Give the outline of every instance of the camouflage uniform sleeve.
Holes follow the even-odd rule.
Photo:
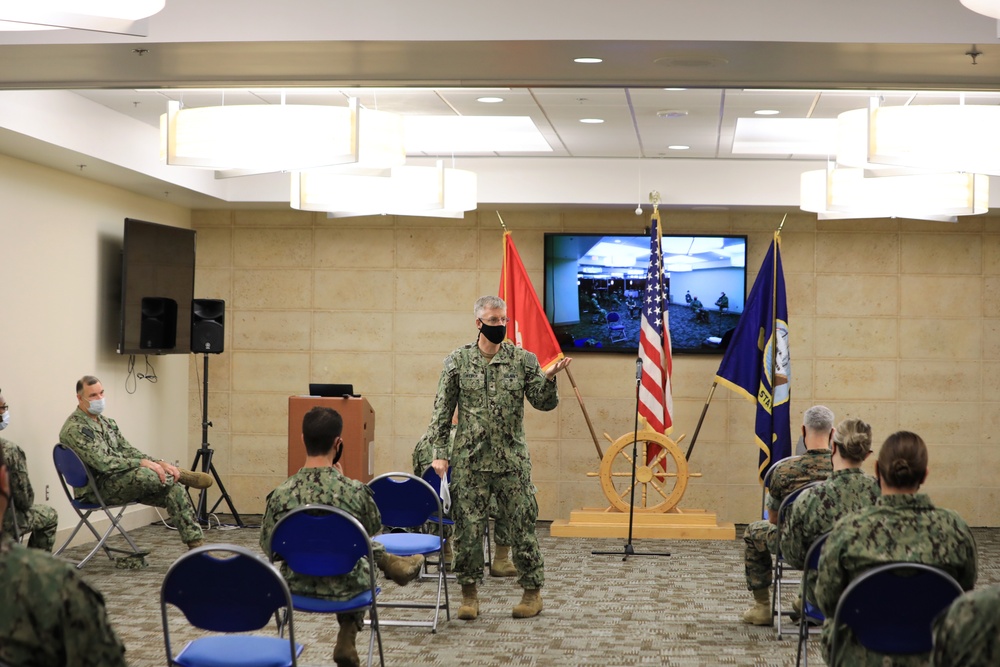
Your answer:
[[[65,634],[65,648],[66,664],[84,667],[126,667],[124,646],[114,631],[108,618],[102,595],[81,579],[77,573],[71,570],[67,574],[63,607],[65,615],[62,626]]]
[[[525,396],[530,404],[536,409],[543,411],[549,411],[557,407],[559,401],[556,379],[549,380],[539,365],[537,358],[533,353],[525,352],[524,357],[525,387]]]
[[[432,454],[435,459],[450,457],[449,433],[451,428],[451,419],[458,402],[460,384],[457,364],[454,353],[445,359],[444,365],[439,380],[431,421],[427,433],[431,443]]]
[[[933,627],[933,648],[930,664],[935,667],[953,667],[959,665],[1000,665],[1000,596],[1000,587],[994,585],[961,596],[943,613],[935,621]]]
[[[850,543],[852,535],[848,518],[837,522],[834,526],[823,549],[819,562],[815,591],[815,599],[824,616],[830,619],[834,615],[840,596],[850,581],[850,574],[841,567],[843,553]]]
[[[816,513],[814,489],[807,489],[792,504],[790,510],[787,511],[782,527],[780,546],[781,553],[786,562],[794,569],[802,569],[809,546],[805,541],[808,537],[807,525],[809,517]]]
[[[29,511],[34,503],[34,494],[28,473],[25,454],[21,448],[14,443],[6,440],[2,440],[3,449],[11,487],[11,502],[16,510],[23,512]]]
[[[270,557],[270,550],[269,546],[274,527],[278,519],[274,501],[274,496],[275,490],[267,495],[265,512],[262,518],[259,544],[262,551]]]
[[[969,527],[957,512],[952,511],[958,530],[956,548],[962,552],[964,556],[961,560],[962,566],[956,579],[965,592],[973,589],[977,580],[977,549],[975,540]]]
[[[74,450],[84,463],[96,473],[109,473],[125,471],[139,467],[141,460],[148,457],[130,445],[121,435],[115,422],[109,419],[105,420],[106,428],[110,433],[110,438],[85,417],[79,417],[75,412],[66,422],[60,434],[60,442]]]

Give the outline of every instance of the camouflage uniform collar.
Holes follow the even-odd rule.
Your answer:
[[[15,542],[12,537],[6,533],[0,532],[0,554],[5,554],[9,552],[14,548]]]
[[[804,456],[818,456],[829,457],[831,453],[829,449],[807,449],[804,454]]]
[[[89,422],[104,423],[108,419],[102,416],[104,415],[97,415],[96,420],[89,414],[77,405],[75,413],[79,413],[80,416],[85,419]]]
[[[883,506],[897,508],[926,509],[933,509],[934,507],[928,495],[924,493],[918,493],[914,494],[901,494],[881,495],[876,504]]]
[[[864,471],[860,468],[845,468],[847,469],[836,470],[832,472],[831,477],[836,477],[850,475],[863,475]]]

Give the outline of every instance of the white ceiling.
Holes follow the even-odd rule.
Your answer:
[[[169,98],[191,107],[224,103],[217,86],[226,85],[224,104],[343,103],[352,95],[368,107],[408,114],[530,116],[553,150],[548,154],[455,156],[455,165],[480,172],[481,202],[634,203],[649,189],[662,189],[666,206],[795,206],[796,174],[822,163],[822,155],[733,153],[737,121],[769,108],[781,119],[832,119],[844,111],[865,106],[873,93],[887,104],[1000,104],[1000,52],[996,21],[970,13],[955,0],[886,0],[877,4],[846,0],[837,5],[785,0],[695,2],[686,0],[614,2],[554,0],[544,4],[510,1],[504,14],[448,0],[395,3],[379,0],[348,8],[317,0],[242,0],[167,0],[167,9],[149,20],[149,39],[75,31],[0,34],[0,152],[190,206],[279,205],[288,193],[277,177],[219,183],[211,175],[157,164],[156,126]],[[598,56],[604,63],[583,66],[572,61],[577,56]],[[505,98],[499,105],[476,101],[485,95]],[[580,124],[580,118],[602,118],[602,124]],[[531,21],[510,21],[508,13]]]

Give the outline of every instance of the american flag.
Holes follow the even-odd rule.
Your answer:
[[[646,286],[643,297],[640,333],[639,356],[642,361],[641,380],[639,394],[639,414],[644,417],[651,428],[660,433],[669,433],[672,427],[672,403],[671,384],[672,362],[662,253],[659,213],[655,211],[651,219],[650,257],[646,280]]]

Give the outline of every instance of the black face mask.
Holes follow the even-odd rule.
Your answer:
[[[342,455],[343,447],[343,440],[337,444],[338,446],[337,452],[333,460],[333,464],[336,464],[340,459]]]
[[[498,344],[502,343],[506,335],[507,328],[506,325],[488,325],[479,320],[481,324],[480,333],[489,341],[494,344]]]

